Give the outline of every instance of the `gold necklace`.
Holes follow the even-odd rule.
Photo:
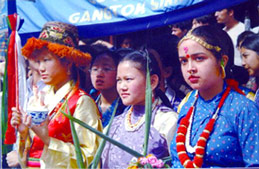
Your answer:
[[[140,128],[145,121],[145,113],[136,123],[132,124],[131,119],[132,114],[133,110],[133,106],[131,106],[129,110],[127,112],[125,120],[125,129],[128,131],[134,131]],[[152,112],[150,113],[153,113],[153,111],[160,102],[159,99],[156,99],[152,105]]]
[[[131,118],[133,110],[133,106],[131,106],[131,107],[128,111],[126,117],[125,123],[125,127],[127,131],[134,131],[138,129],[139,129],[140,126],[144,123],[145,119],[145,113],[136,123],[132,124],[131,122]]]

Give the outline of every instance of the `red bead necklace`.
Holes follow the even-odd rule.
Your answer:
[[[193,160],[191,160],[187,153],[185,144],[186,140],[187,131],[189,127],[190,123],[190,119],[193,113],[198,97],[198,92],[197,92],[195,100],[193,104],[188,111],[186,116],[180,121],[180,124],[178,128],[176,139],[176,147],[178,156],[181,163],[185,168],[201,168],[203,163],[203,159],[207,142],[208,139],[212,130],[213,130],[214,124],[218,116],[218,114],[220,110],[223,105],[225,100],[229,93],[232,87],[228,86],[223,95],[217,107],[216,111],[212,117],[206,125],[205,128],[201,134],[195,147],[195,155]]]

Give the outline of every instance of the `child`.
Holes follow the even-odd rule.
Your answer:
[[[227,33],[220,29],[210,26],[200,26],[191,31],[179,42],[178,47],[179,59],[181,64],[181,68],[185,81],[194,89],[182,102],[179,107],[180,112],[179,116],[177,133],[171,144],[172,168],[190,168],[231,167],[252,167],[259,166],[259,155],[258,151],[259,147],[259,130],[258,126],[259,116],[259,111],[255,103],[234,90],[240,91],[237,85],[232,81],[225,80],[231,75],[230,68],[234,60],[234,51],[232,42]]]
[[[117,73],[117,90],[121,98],[124,105],[128,106],[123,113],[115,118],[110,130],[109,136],[123,144],[141,153],[143,149],[145,128],[145,105],[146,73],[147,53],[137,51],[133,51],[125,56],[119,63]],[[150,71],[151,85],[153,96],[151,127],[149,135],[149,139],[148,154],[153,154],[158,158],[167,157],[169,152],[168,150],[168,146],[174,134],[178,114],[171,109],[163,105],[162,101],[156,94],[159,84],[160,72],[159,68],[154,59],[153,56],[149,56],[151,61],[150,64]],[[121,149],[107,142],[102,155],[102,168],[126,168],[134,157]]]
[[[93,86],[100,94],[95,98],[94,98],[98,106],[99,110],[102,114],[102,121],[103,127],[106,127],[109,122],[115,106],[117,101],[118,101],[118,105],[116,113],[116,115],[118,115],[122,113],[125,107],[122,103],[120,97],[119,99],[118,93],[116,89],[116,81],[117,67],[120,57],[119,55],[118,55],[114,52],[107,49],[98,53],[92,63],[90,70],[91,81]]]
[[[30,100],[31,102],[33,101],[35,97],[39,97],[41,91],[46,90],[43,88],[49,87],[41,80],[41,76],[40,73],[38,69],[39,68],[39,64],[34,60],[32,59],[28,59],[28,76],[29,76],[27,80],[27,90],[26,105],[27,109],[30,105]],[[18,154],[16,150],[17,148],[16,143],[13,147],[13,151],[9,152],[7,155],[7,156],[6,160],[9,167],[18,167],[19,165]]]
[[[73,144],[73,140],[70,127],[70,120],[63,115],[61,111],[67,112],[68,107],[72,116],[86,123],[96,129],[102,131],[101,123],[99,119],[98,110],[93,100],[83,91],[78,86],[78,66],[86,65],[90,63],[91,56],[76,49],[78,42],[78,35],[77,28],[72,25],[60,22],[49,22],[44,25],[41,33],[38,39],[34,38],[29,38],[22,50],[23,55],[29,59],[34,59],[39,65],[39,69],[42,81],[46,84],[52,86],[45,93],[45,98],[42,103],[49,109],[48,117],[44,122],[39,125],[35,125],[31,126],[32,122],[32,117],[21,110],[12,107],[13,114],[12,115],[11,124],[16,127],[19,133],[19,144],[18,151],[21,168],[31,167],[36,168],[78,168],[76,160],[75,148]],[[75,124],[75,129],[78,135],[81,150],[85,166],[89,165],[94,156],[99,144],[99,138],[93,133],[79,125]]]

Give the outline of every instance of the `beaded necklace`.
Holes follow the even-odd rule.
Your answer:
[[[190,134],[187,135],[187,133],[188,129],[190,133],[190,131],[192,120],[192,118],[196,103],[198,99],[198,92],[196,93],[195,100],[193,104],[188,111],[186,116],[180,121],[180,124],[177,132],[176,141],[176,147],[178,156],[181,163],[185,168],[201,168],[203,163],[203,159],[207,142],[208,139],[214,127],[214,124],[218,116],[218,114],[220,110],[223,105],[225,100],[229,93],[232,87],[228,86],[222,96],[215,112],[212,117],[206,125],[198,140],[198,141],[195,146],[196,147],[191,147],[189,142],[190,138],[188,136],[188,140],[186,137]],[[188,147],[188,149],[191,153],[195,153],[194,159],[192,161],[190,158],[187,153],[186,147]]]
[[[125,129],[128,131],[134,131],[140,128],[145,121],[145,113],[136,123],[132,124],[131,119],[131,118],[133,111],[133,106],[131,106],[129,110],[127,112],[125,120]],[[160,102],[159,98],[158,100],[157,98],[152,105],[152,113],[153,111],[157,106]]]

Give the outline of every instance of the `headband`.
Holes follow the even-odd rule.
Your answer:
[[[179,42],[178,45],[178,49],[179,47],[179,45],[185,40],[189,39],[193,40],[198,43],[205,48],[209,50],[213,50],[213,49],[218,52],[222,51],[220,50],[222,49],[218,46],[214,46],[210,44],[209,44],[200,38],[192,34],[191,35],[192,31],[191,29],[187,34],[187,35],[182,38]]]

